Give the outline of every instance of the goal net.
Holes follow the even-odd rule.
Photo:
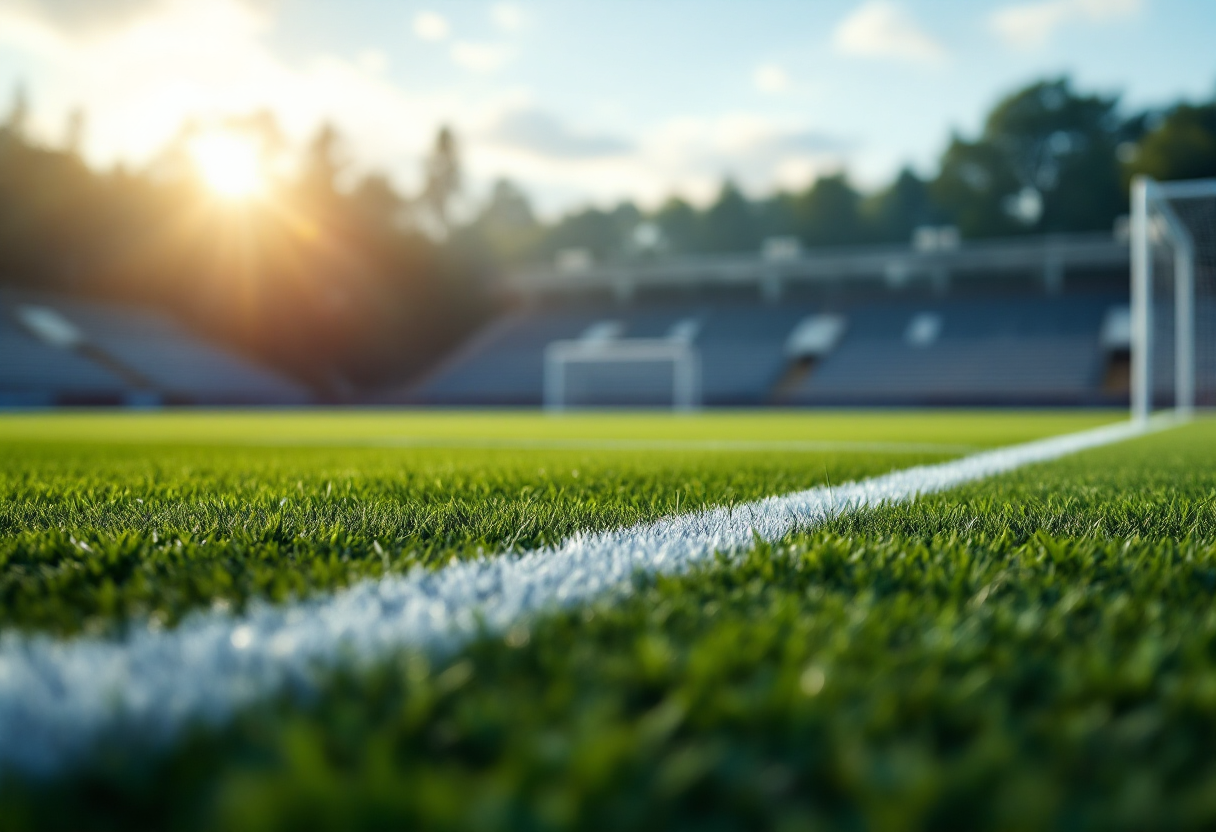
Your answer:
[[[544,401],[546,409],[559,410],[574,407],[638,406],[655,406],[692,409],[700,405],[700,362],[697,350],[688,342],[671,339],[637,339],[577,340],[552,342],[545,350]]]
[[[1172,408],[1185,415],[1197,407],[1216,406],[1216,179],[1160,183],[1142,176],[1133,181],[1131,226],[1132,316],[1131,404],[1133,417],[1142,419],[1158,408]]]

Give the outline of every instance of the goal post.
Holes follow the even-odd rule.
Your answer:
[[[1131,274],[1131,411],[1133,419],[1144,420],[1159,406],[1172,407],[1181,417],[1189,416],[1197,406],[1216,405],[1216,259],[1216,179],[1160,182],[1141,176],[1132,182],[1130,236]]]
[[[700,359],[697,349],[686,341],[677,339],[634,339],[570,340],[552,342],[546,347],[544,355],[544,405],[546,410],[559,411],[574,407],[619,406],[668,406],[678,410],[692,410],[700,405]]]

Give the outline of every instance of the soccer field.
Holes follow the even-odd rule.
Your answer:
[[[462,565],[561,552],[568,541],[711,510],[758,512],[761,498],[870,478],[1111,423],[1110,412],[660,414],[368,413],[6,414],[0,424],[0,718],[0,828],[246,829],[995,828],[1197,828],[1216,822],[1216,607],[1216,424],[1204,420],[1081,451],[901,502],[837,512],[678,569],[657,568],[574,603],[539,603],[501,628],[466,609],[468,638],[422,644],[378,632],[379,653],[337,647],[302,674],[218,710],[179,709],[172,725],[143,726],[133,704],[123,719],[65,710],[62,721],[110,727],[40,758],[57,740],[21,717],[38,711],[30,672],[81,646],[111,651],[146,643],[192,650],[171,636],[221,626],[233,650],[248,648],[250,615],[303,615],[391,580],[441,580]],[[134,662],[117,676],[78,674],[98,709],[150,669]]]

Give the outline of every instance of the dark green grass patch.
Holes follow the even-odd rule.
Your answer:
[[[134,617],[154,616],[170,626],[188,611],[219,602],[240,606],[253,596],[279,601],[417,565],[436,566],[456,557],[553,544],[576,532],[619,527],[710,504],[724,504],[877,473],[942,455],[854,453],[671,453],[433,449],[210,447],[122,444],[92,445],[31,443],[0,448],[0,629],[16,626],[62,633],[105,630]]]
[[[313,703],[272,702],[245,714],[224,732],[199,732],[160,761],[109,748],[102,760],[73,779],[0,791],[0,817],[14,827],[240,829],[814,829],[1199,829],[1216,825],[1216,441],[1216,425],[1206,423],[1047,464],[911,504],[850,517],[687,576],[639,582],[631,595],[533,622],[434,664],[406,654],[367,672],[336,672]]]

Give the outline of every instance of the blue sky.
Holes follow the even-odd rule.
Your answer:
[[[1211,0],[768,0],[565,0],[422,2],[368,0],[0,0],[0,85],[24,83],[35,107],[35,129],[55,141],[71,108],[83,105],[88,115],[86,154],[95,164],[147,164],[187,118],[215,119],[269,107],[292,139],[300,142],[327,118],[342,129],[352,170],[387,170],[406,191],[417,185],[420,158],[439,124],[451,123],[463,143],[470,203],[499,175],[519,181],[545,213],[628,197],[653,205],[672,192],[704,202],[727,175],[754,193],[804,186],[820,173],[846,168],[861,187],[873,187],[906,163],[930,173],[951,131],[974,133],[995,98],[1035,78],[1069,72],[1080,88],[1122,93],[1129,109],[1216,93],[1216,3]]]

